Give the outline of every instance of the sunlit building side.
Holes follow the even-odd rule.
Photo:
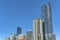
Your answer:
[[[33,34],[34,40],[45,40],[45,36],[43,35],[45,35],[44,24],[44,20],[39,18],[40,19],[34,19],[33,22],[33,26],[34,30],[33,28],[34,33]]]
[[[33,34],[32,30],[28,30],[26,34],[26,40],[33,40]]]

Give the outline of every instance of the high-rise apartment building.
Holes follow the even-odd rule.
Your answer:
[[[20,33],[21,34],[22,29],[20,28],[22,27],[17,27],[17,37]]]
[[[50,3],[47,4],[42,6],[42,12],[41,16],[44,20],[45,28],[45,36],[46,36],[45,40],[55,40],[55,34],[53,33],[52,20],[51,7]]]
[[[32,30],[28,30],[26,34],[26,40],[33,40],[33,35]]]
[[[43,35],[45,35],[44,24],[44,20],[39,18],[40,19],[34,19],[33,22],[34,34],[33,32],[34,40],[45,40],[45,36]]]

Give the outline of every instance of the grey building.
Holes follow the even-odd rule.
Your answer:
[[[47,4],[42,6],[42,10],[41,8],[42,12],[41,16],[44,20],[45,28],[45,38],[46,36],[45,40],[55,40],[55,34],[53,32],[52,20],[51,7],[50,3]]]
[[[33,35],[32,30],[28,30],[26,34],[26,40],[33,40]]]
[[[42,6],[42,12],[41,16],[45,21],[45,27],[46,31],[44,31],[48,34],[53,33],[52,22],[52,20],[51,9],[50,3],[47,4]]]

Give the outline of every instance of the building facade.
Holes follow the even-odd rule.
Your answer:
[[[32,30],[28,30],[26,34],[26,40],[33,40],[33,34]]]
[[[20,33],[17,37],[16,35],[16,40],[25,40],[25,35],[21,34]]]
[[[20,33],[21,35],[22,30],[21,27],[17,27],[17,37]]]
[[[33,22],[34,34],[33,32],[34,40],[45,40],[45,36],[43,35],[45,35],[44,26],[44,20],[39,18],[40,19],[34,19]]]
[[[52,20],[51,7],[50,3],[47,4],[42,6],[42,12],[41,16],[44,20],[45,28],[45,38],[46,36],[45,40],[55,40],[55,34],[53,32]]]
[[[10,38],[10,40],[16,40],[15,34],[13,33],[11,33]]]
[[[52,23],[52,19],[51,15],[52,17],[51,12],[51,8],[50,3],[47,4],[42,6],[42,14],[41,15],[42,17],[45,21],[45,29],[47,30],[44,32],[48,34],[53,33]]]

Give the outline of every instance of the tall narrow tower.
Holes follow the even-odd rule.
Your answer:
[[[42,17],[45,21],[45,30],[46,28],[45,32],[48,34],[53,33],[52,24],[52,19],[51,15],[52,17],[51,12],[51,6],[49,2],[47,5],[43,5],[42,10],[42,15],[41,15]]]
[[[21,35],[21,28],[19,27],[17,27],[17,37],[20,33]]]
[[[46,38],[44,39],[49,40],[55,40],[55,34],[53,33],[52,22],[52,18],[51,11],[51,7],[50,3],[47,4],[42,6],[42,13],[41,17],[44,19],[45,29],[45,34]]]

